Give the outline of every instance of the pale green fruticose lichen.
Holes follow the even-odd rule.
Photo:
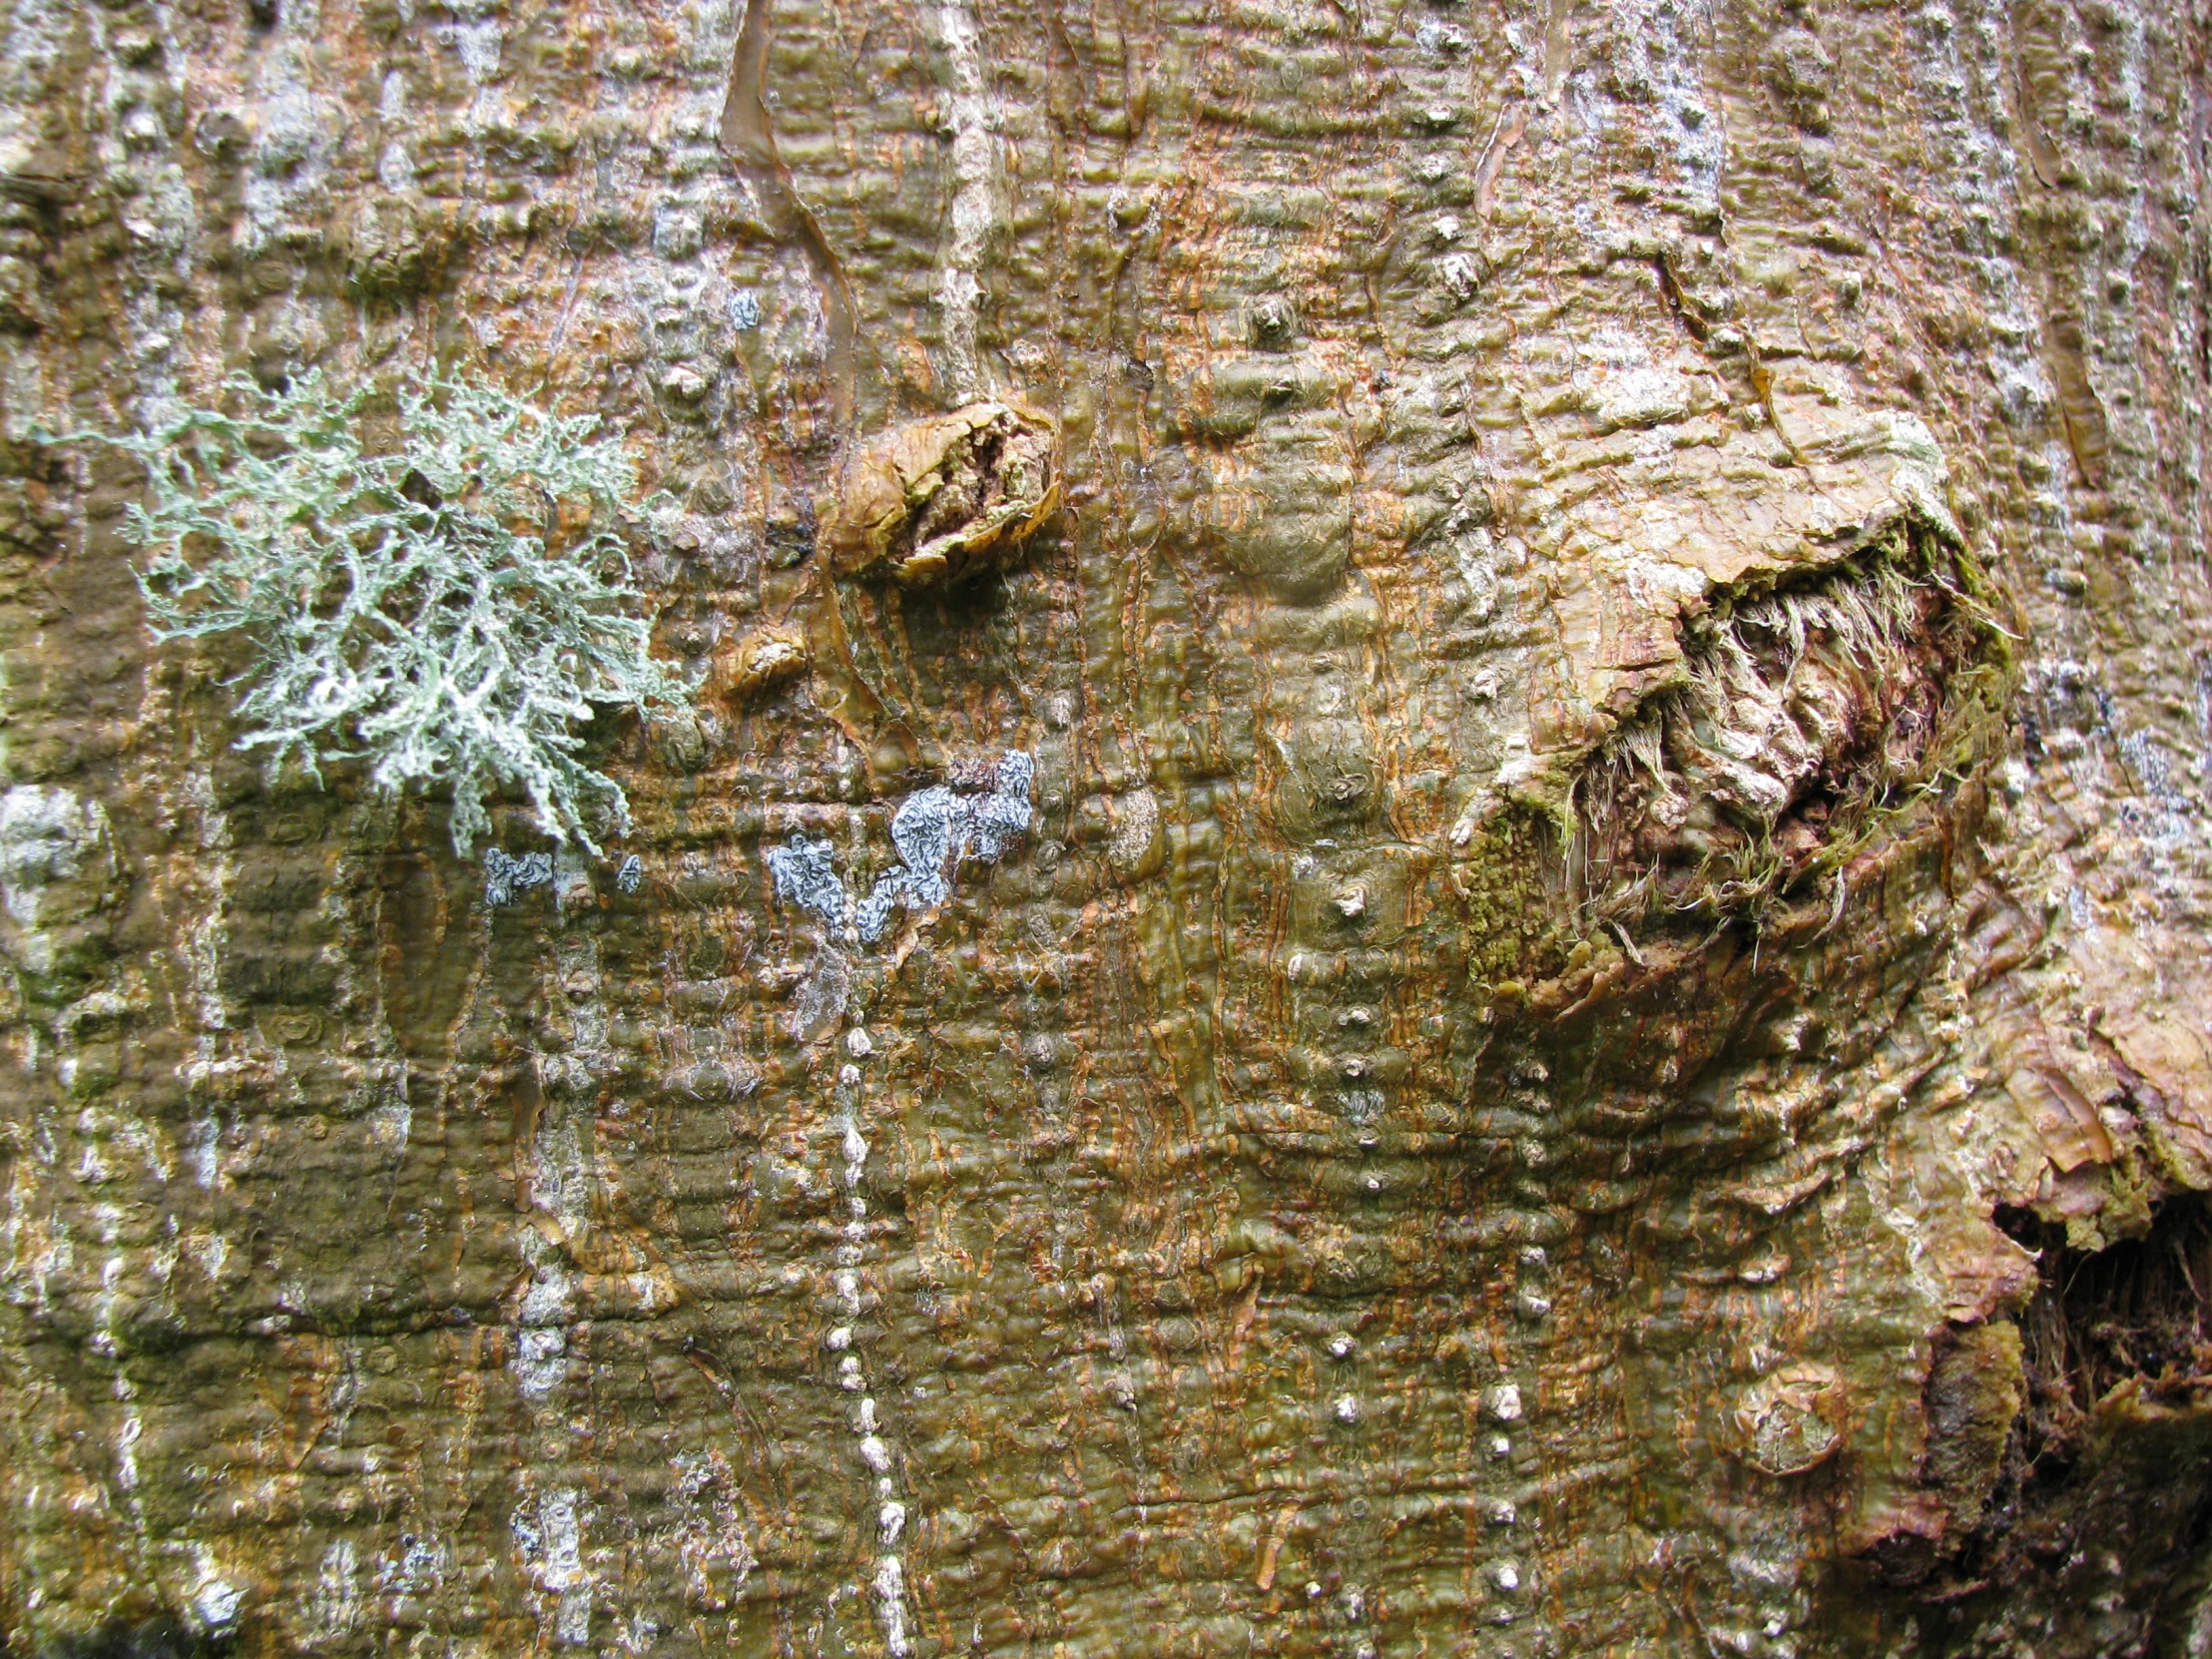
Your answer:
[[[484,802],[500,786],[520,786],[546,834],[599,852],[592,826],[627,828],[627,800],[616,782],[581,761],[579,727],[598,705],[687,708],[687,683],[649,653],[650,625],[629,579],[624,510],[637,489],[636,471],[616,440],[593,437],[598,418],[554,416],[496,387],[454,377],[415,377],[384,399],[371,387],[338,394],[313,370],[273,391],[238,378],[227,386],[236,413],[191,408],[151,432],[101,437],[145,460],[149,499],[131,511],[131,532],[150,554],[140,576],[154,635],[164,641],[240,633],[254,645],[254,661],[239,677],[240,749],[264,751],[273,771],[295,757],[319,778],[322,762],[361,760],[380,795],[445,784],[452,790],[452,842],[463,857],[491,826]],[[395,441],[372,441],[366,430],[395,430]]]

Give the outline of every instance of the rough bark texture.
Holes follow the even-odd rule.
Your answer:
[[[888,0],[11,0],[0,7],[1,498],[0,1628],[23,1655],[227,1645],[244,1654],[1825,1655],[2212,1653],[2212,1057],[2206,1049],[2206,520],[2208,20],[2194,0],[1470,0],[1466,2]],[[348,383],[435,361],[607,419],[674,505],[644,566],[664,649],[709,678],[698,720],[594,731],[639,820],[610,862],[506,863],[544,845],[510,805],[497,880],[451,856],[438,802],[380,810],[352,777],[271,783],[231,748],[229,655],[147,647],[123,519],[133,468],[33,430],[126,425],[312,362]],[[940,491],[906,523],[884,478]]]

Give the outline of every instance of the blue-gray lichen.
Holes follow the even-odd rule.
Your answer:
[[[864,943],[879,940],[897,908],[927,908],[944,902],[960,863],[972,858],[993,862],[1031,827],[1034,757],[1017,750],[1003,755],[988,791],[962,792],[940,784],[917,792],[900,805],[891,822],[891,838],[902,862],[879,875],[864,898],[854,901],[836,870],[832,844],[796,833],[783,845],[766,854],[780,899],[815,914],[835,930],[853,929]]]
[[[486,903],[496,906],[508,903],[522,890],[550,882],[554,874],[552,855],[541,850],[512,856],[499,847],[488,847],[484,857],[484,892]]]

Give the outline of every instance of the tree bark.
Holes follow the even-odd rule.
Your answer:
[[[13,1653],[601,1654],[2202,1654],[2212,1649],[2212,1080],[2207,991],[2207,16],[2147,0],[1467,0],[1392,5],[655,0],[7,0],[0,4],[0,1622]],[[50,433],[149,427],[240,373],[373,385],[434,364],[605,419],[658,493],[640,563],[663,651],[702,679],[694,717],[600,716],[587,736],[637,812],[626,839],[522,886],[453,857],[440,801],[378,802],[361,767],[271,779],[232,746],[236,648],[153,647],[132,574],[133,466]],[[547,849],[519,800],[497,811],[504,855]]]

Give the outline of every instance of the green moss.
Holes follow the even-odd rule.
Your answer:
[[[1493,984],[1543,977],[1546,966],[1563,954],[1564,946],[1553,927],[1532,935],[1529,920],[1546,915],[1551,908],[1544,875],[1547,859],[1556,864],[1556,855],[1546,852],[1547,824],[1531,812],[1515,808],[1480,828],[1452,866],[1451,882],[1467,937],[1466,971],[1472,982]]]

